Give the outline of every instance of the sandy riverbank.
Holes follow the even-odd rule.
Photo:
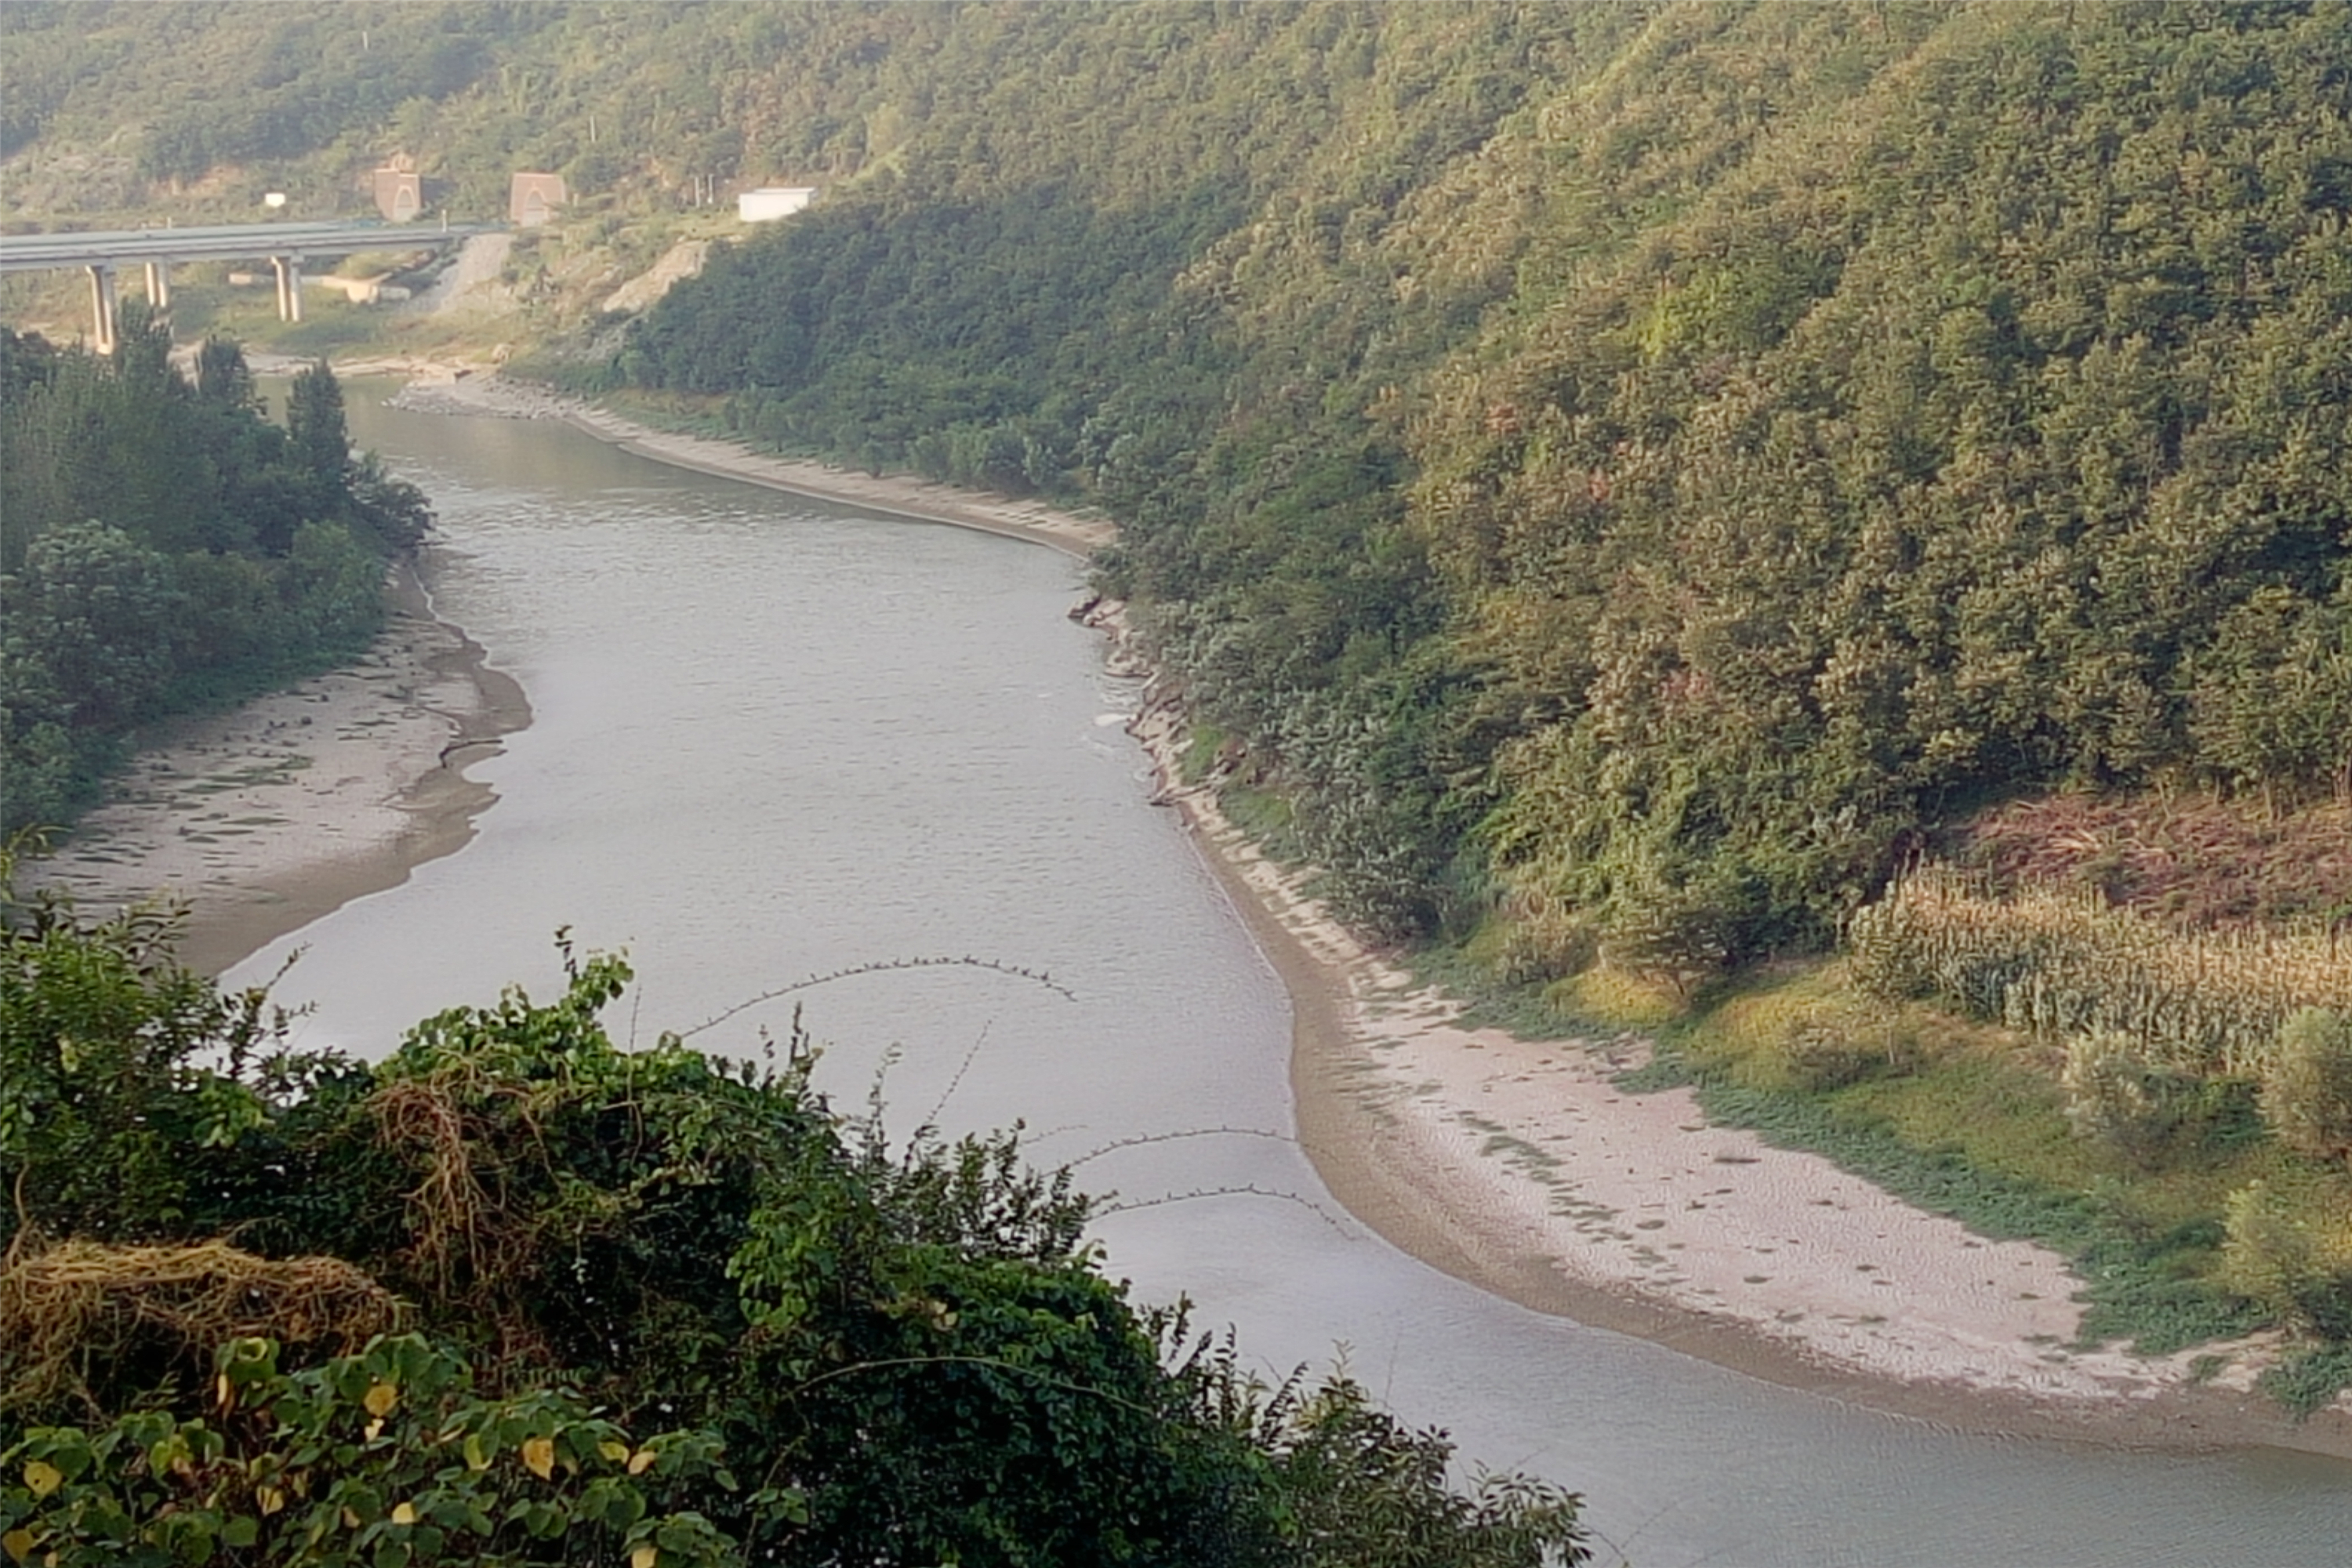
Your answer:
[[[1527,1306],[1663,1342],[1745,1372],[1950,1425],[2170,1447],[2268,1442],[2352,1457],[2352,1404],[2298,1427],[2250,1388],[2269,1345],[2238,1346],[2230,1367],[2200,1384],[2190,1367],[2210,1347],[2168,1358],[2140,1358],[2118,1348],[2076,1351],[2081,1282],[2060,1255],[2025,1243],[1990,1241],[1905,1205],[1819,1157],[1706,1123],[1687,1090],[1631,1095],[1614,1082],[1643,1050],[1639,1040],[1532,1043],[1454,1023],[1455,1008],[1354,939],[1224,818],[1211,791],[1177,784],[1183,716],[1172,703],[1150,699],[1133,728],[1161,773],[1160,801],[1178,809],[1286,983],[1295,1006],[1293,1076],[1301,1140],[1337,1197],[1398,1247]],[[1110,525],[1045,507],[756,454],[734,443],[663,433],[545,391],[480,374],[412,385],[402,405],[457,414],[558,418],[651,458],[884,511],[1014,534],[1081,554],[1116,536]],[[1087,617],[1113,640],[1112,658],[1143,668],[1115,603]]]
[[[468,763],[495,753],[498,738],[527,724],[530,710],[519,686],[484,662],[484,649],[435,616],[418,574],[404,566],[394,581],[394,606],[384,631],[358,663],[226,712],[161,726],[55,856],[23,868],[25,887],[62,886],[90,909],[110,909],[159,894],[192,907],[180,953],[193,966],[213,974],[356,898],[401,884],[414,867],[463,847],[494,793],[463,773]]]
[[[417,380],[394,398],[394,405],[413,411],[503,417],[558,419],[621,448],[655,460],[898,517],[974,529],[1042,543],[1081,557],[1116,540],[1116,528],[1108,521],[1074,514],[1040,502],[967,491],[907,476],[873,476],[816,463],[758,453],[739,443],[656,430],[593,405],[492,374],[441,375]]]
[[[1527,1306],[1636,1334],[1774,1380],[1962,1426],[2165,1446],[2269,1442],[2352,1457],[2352,1416],[2344,1410],[2297,1428],[2246,1389],[2263,1346],[2201,1386],[2189,1376],[2193,1354],[2148,1361],[2115,1350],[2074,1352],[2080,1281],[2045,1248],[1979,1239],[1954,1223],[1910,1209],[1819,1158],[1706,1124],[1685,1091],[1629,1095],[1613,1079],[1641,1051],[1634,1039],[1532,1043],[1459,1026],[1449,1005],[1356,942],[1223,819],[1212,793],[1175,784],[1182,716],[1153,688],[1134,730],[1163,773],[1162,801],[1179,810],[1291,993],[1295,1020],[1293,1074],[1301,1141],[1339,1200],[1396,1246]],[[559,418],[648,458],[884,512],[994,531],[1082,554],[1114,536],[1108,524],[1047,508],[757,455],[729,443],[660,433],[529,386],[441,370],[400,395],[404,407],[457,415]],[[436,807],[412,784],[389,809],[445,825],[402,843],[428,844],[452,823],[461,843],[472,813],[458,780]],[[300,867],[275,861],[257,907],[285,917],[230,957],[290,928]],[[387,851],[363,773],[345,836]],[[223,860],[184,887],[207,900],[239,896],[236,864]],[[171,849],[169,828],[114,838],[115,855],[150,882],[140,846]],[[218,952],[258,929],[254,920],[205,916],[201,929]],[[1134,660],[1118,605],[1088,617],[1114,639],[1114,659]],[[416,746],[378,728],[369,742],[415,760]],[[322,862],[318,913],[335,905],[333,862]]]
[[[2266,1341],[2148,1359],[2117,1346],[2077,1351],[2082,1282],[2061,1255],[2025,1242],[1994,1242],[1901,1202],[1817,1155],[1770,1146],[1754,1133],[1708,1124],[1689,1089],[1633,1094],[1616,1079],[1648,1058],[1640,1037],[1534,1042],[1456,1023],[1459,1008],[1357,940],[1224,817],[1211,789],[1179,783],[1183,719],[1171,704],[1150,702],[1134,728],[1160,771],[1162,800],[1180,810],[1292,996],[1298,1136],[1342,1205],[1404,1251],[1526,1306],[1655,1341],[1766,1379],[1951,1426],[2165,1448],[2263,1443],[2352,1458],[2352,1398],[2298,1426],[2252,1386],[2276,1347]],[[1120,607],[1105,605],[1093,617],[1118,641],[1125,635]],[[2200,1380],[2194,1363],[2220,1349],[2229,1364]]]

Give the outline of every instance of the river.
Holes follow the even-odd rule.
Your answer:
[[[2151,1568],[2159,1564],[2303,1568],[2343,1562],[2352,1530],[2352,1471],[2337,1461],[2262,1448],[2182,1457],[1959,1434],[1750,1379],[1660,1346],[1521,1310],[1399,1253],[1338,1208],[1286,1134],[1292,1128],[1285,992],[1171,813],[1151,806],[1145,761],[1121,728],[1137,686],[1105,673],[1099,638],[1065,618],[1082,584],[1077,563],[1045,548],[951,528],[890,521],[643,460],[561,425],[403,413],[380,407],[381,385],[349,389],[353,435],[434,497],[445,529],[427,570],[438,613],[464,626],[529,692],[535,721],[470,772],[498,792],[470,846],[264,950],[231,977],[264,978],[300,947],[279,998],[313,1005],[299,1036],[377,1056],[417,1016],[521,983],[542,997],[559,989],[558,927],[589,947],[626,949],[642,979],[611,1022],[641,1041],[800,978],[909,958],[972,956],[1047,973],[1074,995],[979,966],[873,970],[744,1013],[695,1043],[736,1052],[789,1026],[795,1000],[826,1049],[818,1078],[840,1104],[860,1105],[879,1080],[894,1127],[933,1119],[951,1131],[1025,1121],[1039,1161],[1080,1160],[1083,1184],[1125,1205],[1098,1222],[1110,1268],[1151,1301],[1190,1293],[1202,1322],[1235,1324],[1244,1352],[1271,1373],[1336,1358],[1408,1419],[1451,1429],[1469,1464],[1530,1469],[1583,1490],[1605,1563],[1739,1568]]]

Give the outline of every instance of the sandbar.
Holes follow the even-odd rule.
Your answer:
[[[500,738],[530,722],[525,695],[462,630],[435,616],[425,584],[431,570],[429,544],[422,560],[394,568],[386,627],[357,662],[221,713],[173,721],[143,733],[133,759],[110,784],[105,801],[83,817],[52,854],[20,867],[22,889],[59,888],[93,913],[156,899],[187,908],[179,956],[193,968],[212,975],[357,898],[402,884],[415,867],[463,847],[495,793],[464,770],[495,753]]]

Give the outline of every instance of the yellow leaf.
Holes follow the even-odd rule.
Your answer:
[[[235,1403],[235,1388],[226,1373],[222,1372],[216,1378],[216,1397],[220,1408],[225,1411],[232,1408]]]
[[[541,1436],[526,1438],[520,1446],[521,1458],[527,1468],[542,1480],[551,1479],[554,1461],[554,1446],[551,1438]]]
[[[379,1418],[369,1422],[363,1429],[363,1436],[367,1440],[373,1441],[382,1432],[385,1422]]]
[[[380,1419],[387,1415],[397,1405],[399,1395],[396,1386],[386,1383],[376,1383],[372,1385],[363,1397],[362,1405],[371,1415]]]
[[[256,1498],[261,1514],[266,1517],[283,1510],[286,1502],[286,1494],[281,1489],[273,1486],[257,1489]]]
[[[638,1545],[631,1553],[631,1568],[654,1568],[658,1557],[658,1550],[651,1542]]]
[[[36,1499],[46,1499],[57,1490],[64,1479],[62,1473],[56,1468],[39,1459],[26,1462],[23,1472],[25,1482]]]
[[[0,1549],[5,1549],[13,1561],[21,1563],[30,1555],[36,1539],[30,1529],[19,1528],[0,1535]]]
[[[640,1475],[656,1462],[657,1455],[648,1447],[640,1449],[628,1460],[628,1474]]]
[[[618,1441],[607,1440],[598,1444],[598,1450],[601,1456],[613,1463],[623,1463],[628,1459],[630,1452],[626,1445]]]
[[[417,1516],[416,1511],[412,1503],[404,1501],[396,1505],[391,1512],[390,1519],[391,1522],[397,1525],[411,1525],[415,1522]]]
[[[353,1510],[346,1506],[341,1511],[341,1519],[345,1528],[356,1530],[361,1526],[362,1521],[360,1516]]]

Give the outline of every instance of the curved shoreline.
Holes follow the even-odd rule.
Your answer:
[[[658,430],[587,403],[490,375],[467,375],[414,382],[392,400],[394,406],[415,412],[559,421],[608,444],[656,462],[899,519],[975,530],[1036,543],[1083,560],[1116,538],[1116,528],[1107,521],[1082,517],[1040,502],[983,494],[904,476],[869,476],[814,462],[761,454],[739,443]]]
[[[1833,1244],[1915,1230],[1906,1263],[1938,1265],[1920,1284],[1887,1280],[1896,1301],[1801,1273],[1793,1289],[1758,1303],[1725,1298],[1751,1275],[1692,1284],[1658,1267],[1642,1232],[1591,1222],[1596,1205],[1560,1226],[1558,1200],[1596,1172],[1552,1180],[1559,1155],[1514,1160],[1528,1142],[1481,1114],[1471,1097],[1493,1087],[1456,1079],[1432,1095],[1425,1079],[1483,1052],[1513,1070],[1487,1076],[1528,1084],[1536,1127],[1564,1137],[1560,1095],[1575,1101],[1567,1121],[1636,1102],[1608,1082],[1625,1063],[1592,1052],[1454,1026],[1451,1007],[1365,950],[1223,817],[1211,792],[1178,783],[1182,715],[1151,700],[1131,727],[1160,773],[1159,803],[1177,807],[1196,847],[1285,984],[1293,1005],[1292,1083],[1300,1142],[1336,1198],[1388,1241],[1425,1262],[1528,1308],[1656,1342],[1767,1380],[1952,1426],[2139,1447],[2179,1449],[2265,1444],[2352,1458],[2352,1420],[2340,1410],[2298,1426],[2250,1387],[2260,1356],[2201,1384],[2189,1371],[2196,1352],[2145,1360],[2116,1350],[2067,1352],[2082,1313],[2069,1299],[2081,1284],[2060,1257],[2038,1247],[1974,1238],[1955,1222],[1910,1209],[1818,1157],[1713,1128],[1711,1154],[1764,1193],[1763,1205],[1834,1206],[1842,1216],[1822,1234]],[[453,411],[558,418],[647,458],[894,515],[997,531],[1079,554],[1115,537],[1109,526],[1034,505],[763,456],[734,443],[652,431],[622,416],[489,380],[431,389]],[[1699,1137],[1697,1110],[1672,1092],[1637,1098],[1653,1143],[1634,1150],[1635,1169],[1688,1152],[1654,1144],[1658,1131]],[[1954,1311],[1941,1289],[1990,1260],[2010,1271],[1998,1293],[1974,1289],[1971,1316]],[[1139,669],[1120,605],[1108,604],[1086,617],[1113,640],[1113,658]],[[1611,1254],[1602,1268],[1580,1267],[1571,1247]],[[1810,1310],[1842,1296],[1861,1305],[1843,1311]],[[1876,1269],[1841,1255],[1829,1269]],[[1627,1158],[1622,1142],[1599,1158]]]
[[[26,885],[67,887],[79,902],[107,910],[161,896],[190,909],[178,952],[193,969],[216,975],[268,944],[357,899],[404,884],[416,867],[454,852],[472,839],[475,818],[498,797],[464,770],[531,720],[526,695],[462,629],[436,616],[421,572],[406,562],[394,569],[386,628],[357,662],[218,714],[174,721],[159,728],[55,853],[26,867]]]
[[[1766,1382],[1955,1429],[2160,1452],[2270,1446],[2352,1460],[2352,1426],[2341,1407],[2299,1425],[2241,1377],[2231,1384],[2197,1382],[2189,1364],[2204,1346],[2134,1369],[2120,1352],[2093,1352],[2092,1387],[2037,1391],[1980,1362],[1948,1365],[1940,1374],[1902,1377],[1847,1357],[1802,1331],[1776,1334],[1719,1304],[1576,1270],[1559,1243],[1524,1202],[1541,1180],[1512,1168],[1497,1128],[1464,1105],[1458,1082],[1433,1103],[1427,1085],[1405,1083],[1427,1060],[1381,1061],[1378,1022],[1367,1016],[1364,972],[1338,963],[1298,926],[1317,917],[1274,889],[1295,880],[1269,864],[1208,802],[1183,791],[1175,799],[1205,861],[1290,994],[1294,1011],[1291,1075],[1299,1141],[1327,1186],[1348,1212],[1399,1249],[1437,1269],[1533,1310],[1660,1344]],[[1593,1042],[1521,1042],[1498,1031],[1456,1029],[1444,1020],[1452,1007],[1393,972],[1379,980],[1402,1007],[1423,1010],[1412,1030],[1437,1051],[1508,1053],[1496,1077],[1523,1081],[1533,1058],[1597,1051]],[[1706,1128],[1740,1144],[1739,1164],[1810,1165],[1832,1185],[1867,1186],[1816,1156],[1763,1144],[1746,1134]],[[1601,1043],[1585,1083],[1609,1102],[1667,1099],[1613,1092],[1607,1080],[1641,1059]],[[1667,1121],[1698,1118],[1684,1091],[1668,1091]],[[2042,1266],[2080,1288],[2063,1258],[2044,1253]],[[1961,1247],[2039,1252],[2041,1248],[1969,1239]]]
[[[1612,1081],[1648,1055],[1640,1039],[1532,1042],[1454,1022],[1460,1008],[1364,947],[1305,891],[1306,874],[1278,867],[1223,815],[1212,787],[1181,784],[1181,715],[1150,704],[1135,729],[1160,772],[1160,802],[1171,805],[1294,1003],[1291,1076],[1300,1142],[1336,1199],[1391,1245],[1438,1269],[1532,1310],[1659,1343],[1762,1380],[1956,1429],[2157,1451],[2266,1446],[2352,1459],[2352,1418],[2345,1404],[2299,1425],[2251,1384],[2264,1345],[2218,1377],[2200,1382],[2192,1366],[2212,1345],[2145,1360],[2113,1348],[2074,1352],[2080,1280],[2061,1256],[2025,1242],[1992,1242],[1903,1203],[1816,1155],[1707,1123],[1687,1089],[1633,1095]],[[1102,618],[1116,640],[1123,632],[1116,607]],[[2004,1289],[1971,1289],[1990,1271]]]
[[[2250,1366],[2202,1385],[2189,1375],[2190,1354],[2146,1363],[2116,1352],[2063,1352],[2081,1313],[2066,1299],[2079,1285],[2054,1253],[1968,1237],[1955,1223],[1904,1207],[1820,1159],[1706,1125],[1675,1094],[1633,1097],[1613,1089],[1622,1042],[1533,1044],[1454,1025],[1450,1007],[1360,946],[1223,819],[1212,793],[1176,783],[1183,719],[1171,703],[1150,700],[1132,728],[1161,774],[1157,804],[1172,805],[1293,1001],[1291,1075],[1300,1142],[1336,1198],[1391,1244],[1443,1270],[1534,1310],[1651,1340],[1769,1381],[1967,1429],[2167,1449],[2264,1444],[2352,1458],[2352,1418],[2338,1411],[2298,1426],[2248,1388]],[[727,442],[655,431],[614,414],[492,377],[446,377],[402,393],[402,406],[456,415],[557,419],[654,460],[901,518],[993,531],[1081,556],[1115,536],[1109,525],[1037,505],[767,457]],[[1979,1318],[1962,1321],[1943,1286],[1995,1256],[2056,1289],[1975,1300]],[[1771,1279],[1738,1272],[1760,1247],[1753,1226],[1793,1232],[1792,1215],[1824,1223],[1801,1236],[1817,1256],[1775,1261]],[[413,802],[422,819],[455,818],[457,836],[411,864],[464,843],[474,810],[459,795]],[[1903,1277],[1877,1279],[1857,1258],[1900,1228]],[[1087,617],[1113,638],[1113,658],[1131,659],[1121,606],[1108,605]],[[1673,1185],[1678,1173],[1721,1184],[1685,1199]],[[1618,1170],[1632,1183],[1661,1183],[1654,1194],[1619,1195]],[[405,878],[400,873],[333,899],[316,912]],[[246,951],[305,921],[308,916],[256,937]],[[1685,1264],[1712,1250],[1713,1275]]]

